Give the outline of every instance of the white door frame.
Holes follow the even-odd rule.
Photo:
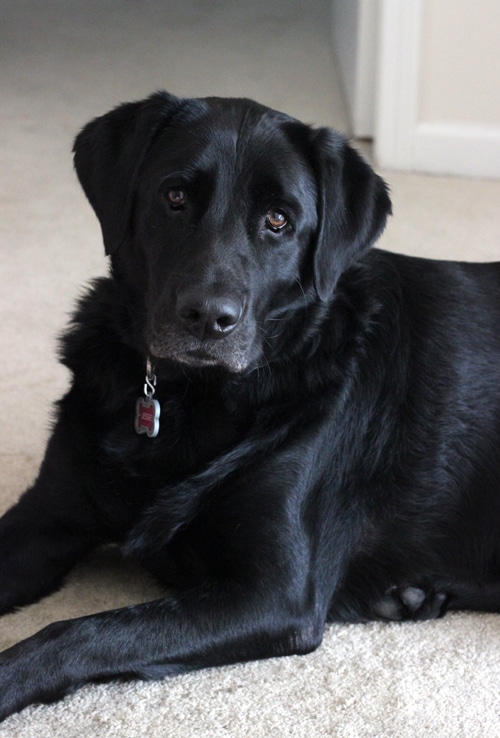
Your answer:
[[[409,167],[413,164],[413,141],[416,122],[420,33],[420,16],[421,0],[331,0],[332,10],[332,39],[351,124],[351,134],[358,138],[374,138],[377,157],[382,161]]]
[[[378,50],[375,100],[374,153],[377,164],[382,167],[449,175],[500,178],[500,126],[488,126],[464,123],[460,121],[420,121],[418,115],[418,104],[422,22],[422,0],[379,0]]]
[[[339,73],[350,120],[350,133],[357,138],[373,138],[374,132],[376,77],[376,66],[378,35],[374,32],[378,25],[379,13],[379,0],[331,0],[332,12],[332,39]]]
[[[379,0],[379,11],[377,67],[375,99],[374,152],[378,164],[383,167],[395,167],[399,169],[410,169],[415,167],[419,63],[420,57],[421,0]]]

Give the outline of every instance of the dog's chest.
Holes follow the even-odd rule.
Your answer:
[[[104,455],[109,478],[113,480],[113,486],[119,486],[121,499],[126,507],[141,508],[152,501],[159,491],[179,483],[200,472],[215,459],[238,445],[248,432],[252,420],[244,413],[233,410],[217,394],[192,392],[182,395],[164,390],[156,394],[161,408],[159,430],[156,437],[136,433],[134,426],[134,403],[127,400],[127,406],[116,415],[115,421],[102,436],[100,443],[100,453]]]

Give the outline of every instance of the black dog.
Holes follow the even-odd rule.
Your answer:
[[[33,702],[51,701],[88,681],[117,678],[156,678],[213,665],[311,651],[321,643],[325,622],[434,618],[450,607],[500,611],[500,266],[434,262],[368,249],[383,229],[391,207],[385,184],[338,133],[317,129],[247,100],[184,100],[159,92],[145,101],[123,105],[88,124],[75,140],[75,164],[78,177],[99,219],[112,267],[111,277],[98,280],[80,304],[62,346],[62,360],[74,374],[71,389],[58,405],[58,417],[37,482],[0,521],[0,610],[5,613],[58,589],[70,568],[92,548],[113,541],[153,571],[171,589],[158,601],[51,625],[0,655],[0,712],[3,717]]]

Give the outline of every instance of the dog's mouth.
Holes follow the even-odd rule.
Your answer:
[[[214,366],[219,364],[219,360],[202,350],[191,350],[186,352],[184,356],[185,363],[191,363],[196,366]]]
[[[201,349],[195,349],[193,350],[189,350],[176,357],[180,362],[196,368],[220,366],[229,370],[230,371],[241,371],[239,362],[232,360],[232,357],[225,357],[224,358],[214,356]]]
[[[213,347],[195,346],[181,346],[179,341],[161,341],[151,341],[149,349],[151,356],[160,359],[165,359],[183,365],[198,369],[213,367],[218,367],[232,373],[242,373],[248,366],[249,361],[248,352],[240,348],[229,351],[225,350],[220,350],[219,346]]]

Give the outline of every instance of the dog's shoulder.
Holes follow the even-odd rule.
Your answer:
[[[89,388],[99,386],[104,390],[106,385],[111,381],[116,387],[130,385],[129,375],[131,370],[139,376],[143,370],[139,352],[134,348],[133,309],[130,295],[114,279],[102,277],[92,281],[89,287],[79,300],[67,328],[60,338],[59,349],[60,360],[72,373],[76,383]]]

